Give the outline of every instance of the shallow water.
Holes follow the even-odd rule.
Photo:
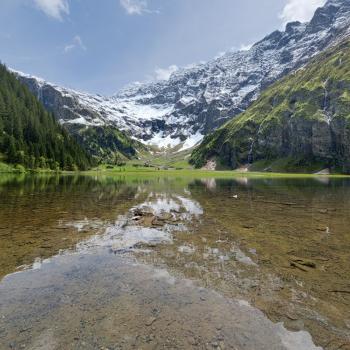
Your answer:
[[[158,177],[94,177],[0,176],[0,349],[162,349],[286,349],[290,350],[335,349],[350,349],[350,181],[346,179],[250,179],[242,177],[235,179],[189,179]]]

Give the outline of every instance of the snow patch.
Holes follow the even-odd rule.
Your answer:
[[[144,143],[151,146],[155,146],[159,148],[159,149],[166,148],[173,148],[177,146],[181,143],[181,139],[179,138],[172,138],[171,135],[164,136],[164,132],[158,132],[160,133],[154,135],[151,139],[145,142]]]
[[[200,143],[204,137],[204,135],[203,135],[198,131],[197,133],[192,135],[188,138],[186,140],[178,152],[179,152],[192,148]]]

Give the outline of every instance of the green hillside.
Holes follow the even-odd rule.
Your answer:
[[[251,170],[286,171],[317,171],[327,167],[335,171],[350,173],[350,42],[346,41],[318,56],[307,66],[288,76],[267,89],[255,103],[243,113],[229,122],[212,134],[206,137],[200,146],[193,152],[190,162],[197,167],[202,167],[210,159],[216,161],[218,167],[238,168],[247,165]]]
[[[90,126],[86,127],[79,125],[73,125],[68,128],[70,133],[85,150],[99,162],[113,164],[118,164],[118,163],[137,158],[137,152],[146,150],[144,145],[128,136],[123,132],[112,126]]]
[[[90,167],[91,163],[90,157],[78,144],[55,120],[52,114],[48,113],[41,104],[23,84],[19,82],[13,74],[8,71],[4,65],[0,65],[0,152],[1,160],[9,164],[19,164],[29,169],[42,168],[57,170],[69,170],[86,169]]]

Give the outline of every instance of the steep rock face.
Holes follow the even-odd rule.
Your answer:
[[[350,172],[350,40],[346,41],[316,57],[304,68],[290,75],[268,88],[254,104],[238,117],[232,120],[219,129],[212,135],[206,137],[200,147],[194,151],[191,161],[198,167],[202,166],[210,159],[215,158],[223,165],[232,168],[250,165],[255,162],[268,161],[266,164],[283,158],[296,168],[314,164],[320,167],[328,167],[348,173]]]
[[[261,91],[278,79],[307,63],[310,59],[328,47],[340,41],[349,34],[350,12],[350,0],[328,0],[325,6],[317,10],[312,20],[308,23],[293,22],[288,24],[285,31],[275,31],[253,46],[250,50],[228,53],[217,59],[174,72],[168,80],[152,83],[136,84],[124,89],[114,96],[106,97],[86,94],[59,87],[21,74],[21,78],[43,102],[47,108],[53,111],[64,125],[75,124],[91,126],[98,125],[109,125],[135,137],[140,141],[161,146],[173,146],[183,143],[183,148],[190,148],[200,141],[203,137],[243,111],[260,95]]]

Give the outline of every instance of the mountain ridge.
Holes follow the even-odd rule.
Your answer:
[[[60,87],[19,73],[19,77],[56,116],[61,123],[69,130],[78,126],[82,128],[108,126],[119,130],[127,136],[147,145],[154,144],[160,148],[169,146],[174,147],[181,145],[182,149],[191,148],[200,142],[202,138],[248,108],[258,97],[263,90],[274,82],[290,72],[303,66],[313,57],[327,48],[339,42],[349,35],[350,11],[350,0],[328,0],[324,7],[317,9],[311,21],[306,23],[294,22],[286,24],[285,31],[275,31],[253,45],[250,50],[227,53],[223,56],[203,64],[174,72],[168,80],[129,86],[111,97],[88,94]]]
[[[204,166],[207,161],[234,169],[239,168],[247,168],[255,171],[260,162],[260,170],[275,171],[282,169],[286,171],[299,171],[307,168],[311,171],[319,171],[327,167],[336,172],[350,173],[350,38],[345,41],[318,55],[306,66],[278,81],[265,90],[257,101],[237,118],[233,119],[204,139],[203,143],[193,152],[191,162],[198,167]],[[280,165],[280,169],[275,168]]]

